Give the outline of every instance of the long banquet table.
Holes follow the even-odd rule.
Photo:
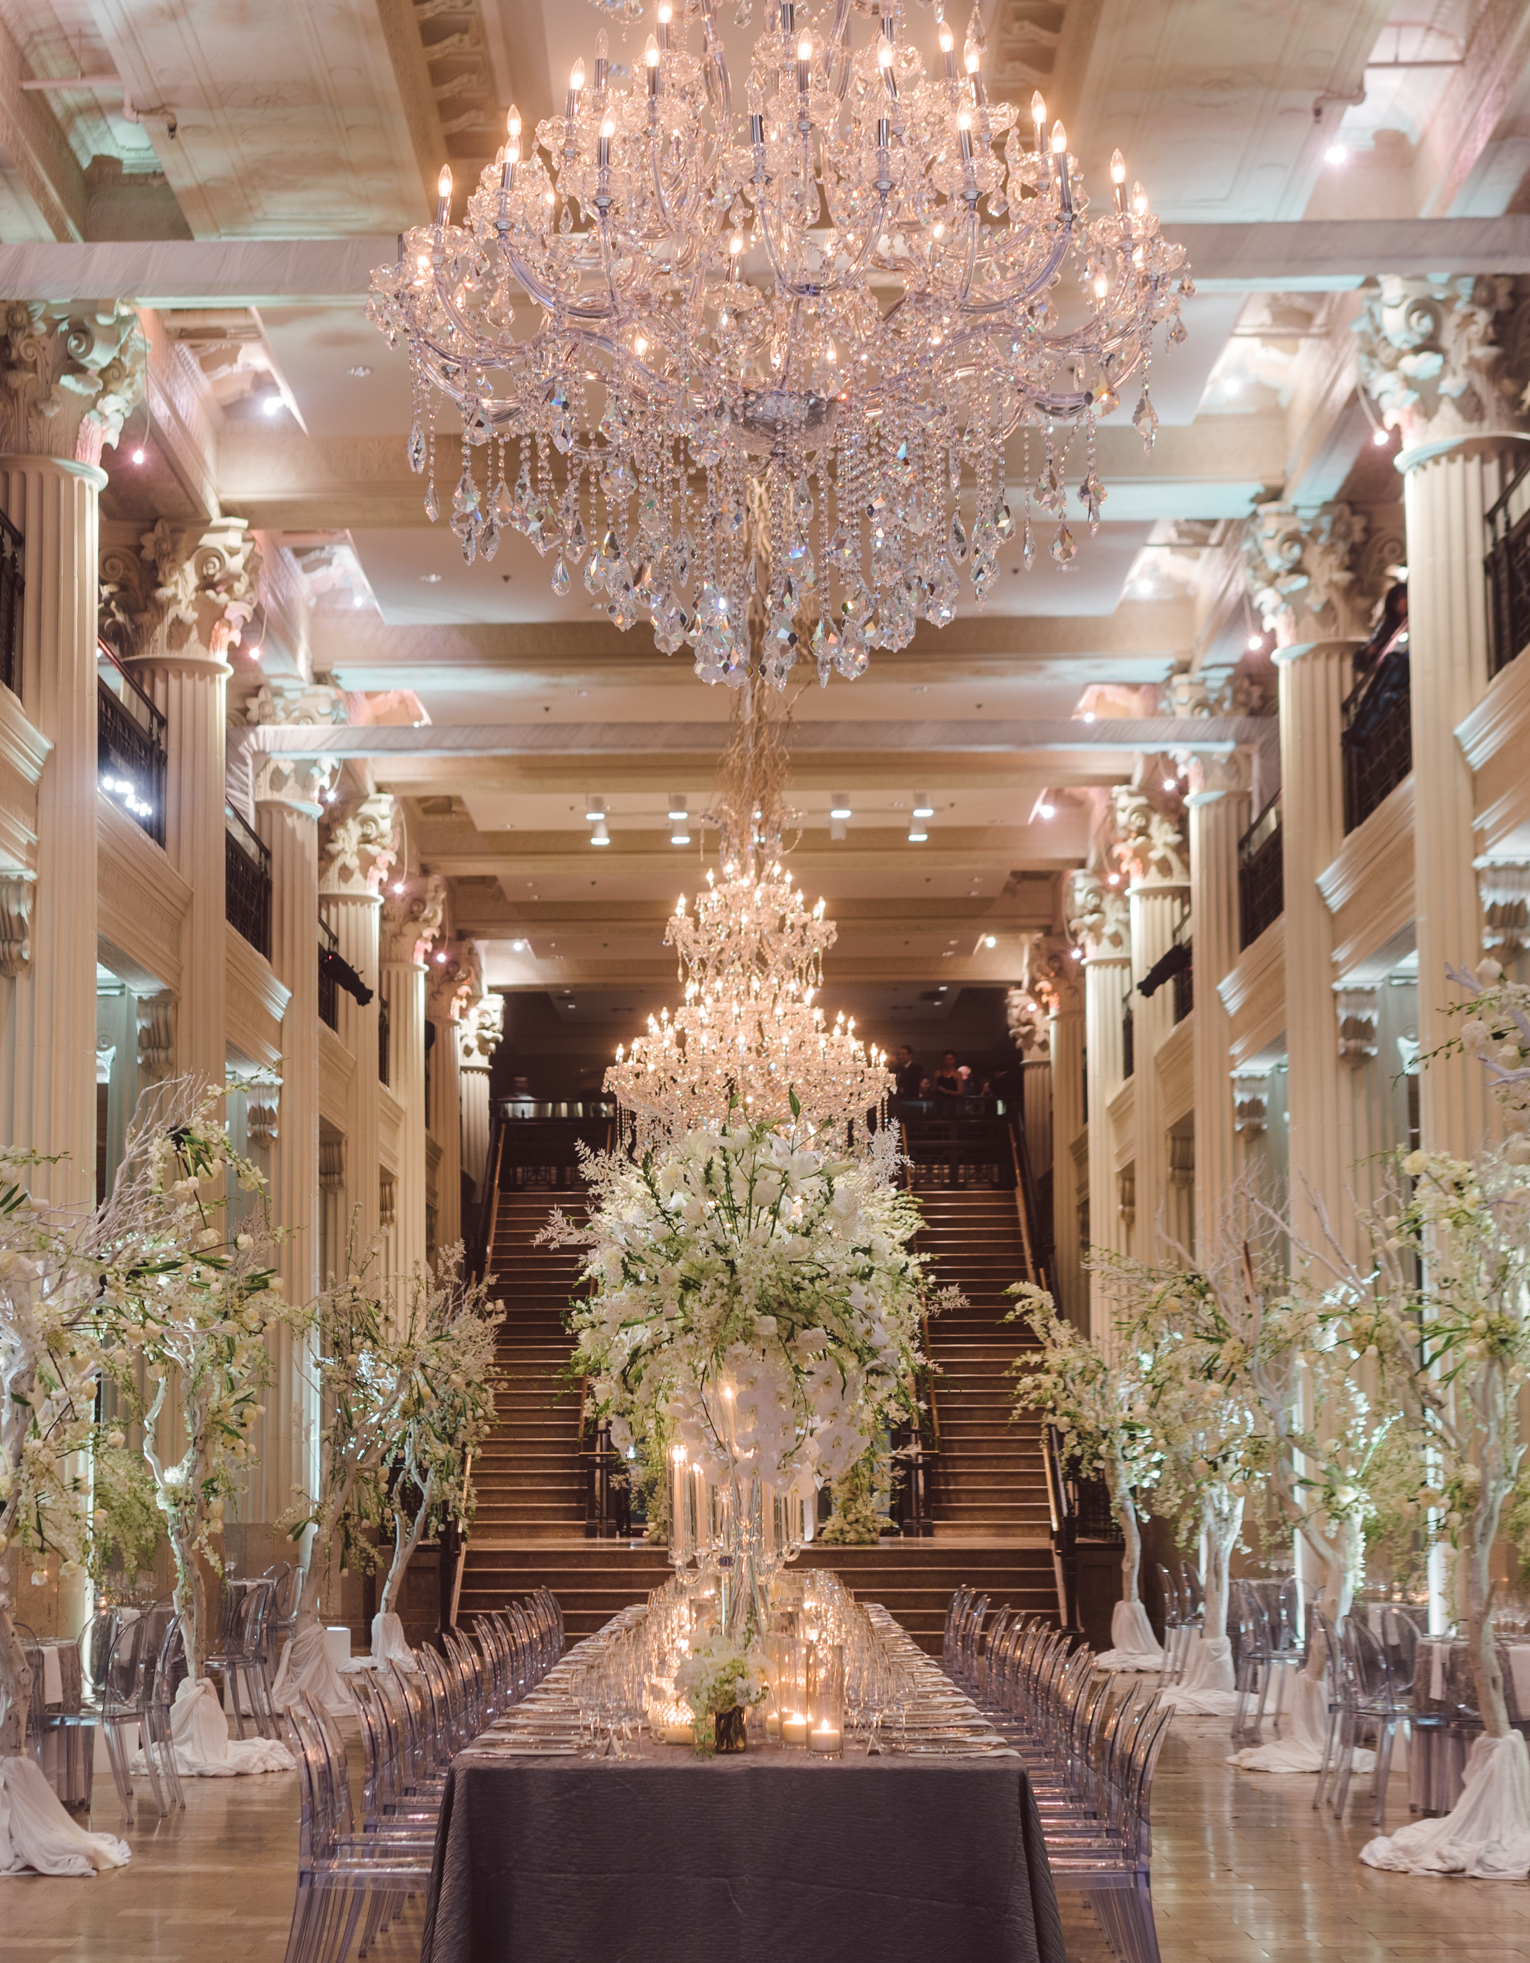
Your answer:
[[[1060,1923],[1034,1795],[1021,1761],[999,1747],[957,1756],[868,1756],[853,1746],[841,1761],[813,1760],[763,1744],[740,1756],[709,1759],[641,1737],[627,1759],[517,1751],[517,1723],[564,1696],[566,1660],[508,1719],[459,1753],[448,1774],[429,1890],[421,1963],[1065,1963]]]

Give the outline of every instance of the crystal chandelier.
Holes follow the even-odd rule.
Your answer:
[[[712,0],[661,0],[635,79],[624,83],[600,31],[592,76],[576,63],[563,110],[527,133],[512,108],[506,145],[451,223],[451,171],[443,169],[435,222],[406,232],[398,264],[373,272],[369,317],[410,349],[415,410],[408,455],[437,518],[436,419],[443,398],[461,419],[462,461],[449,520],[467,559],[493,555],[507,526],[551,556],[554,593],[580,579],[621,630],[647,619],[666,654],[691,644],[700,677],[741,686],[754,664],[742,620],[754,577],[743,537],[753,485],[768,503],[770,542],[759,672],[778,688],[802,653],[815,657],[819,679],[865,672],[871,647],[905,647],[919,618],[942,627],[954,618],[964,570],[979,605],[994,585],[1001,546],[1014,538],[1028,569],[1042,528],[1058,565],[1078,550],[1066,518],[1069,478],[1092,531],[1106,494],[1095,464],[1095,427],[1130,381],[1139,389],[1133,420],[1150,448],[1157,423],[1148,388],[1155,328],[1180,341],[1179,297],[1192,291],[1181,248],[1168,242],[1117,151],[1110,206],[1093,216],[1064,131],[1035,95],[1029,119],[986,92],[982,27],[974,7],[962,57],[937,9],[934,63],[906,36],[903,0],[857,0],[874,33],[856,46],[850,0],[816,12],[781,3],[752,49],[740,114]]]
[[[893,1087],[881,1052],[866,1047],[842,1013],[830,1027],[821,1006],[822,957],[837,935],[821,899],[810,912],[782,861],[791,816],[782,799],[786,749],[780,723],[770,720],[754,690],[745,690],[721,774],[721,790],[708,818],[720,828],[721,879],[711,872],[691,914],[682,895],[666,929],[666,943],[678,949],[685,996],[674,1012],[664,1011],[605,1074],[604,1087],[631,1116],[638,1143],[646,1145],[726,1122],[731,1107],[740,1106],[750,1120],[790,1125],[810,1136],[828,1131],[843,1140],[848,1126],[879,1106]]]

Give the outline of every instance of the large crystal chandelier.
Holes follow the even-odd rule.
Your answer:
[[[784,806],[785,745],[782,724],[770,717],[760,696],[750,688],[741,698],[710,819],[719,826],[721,879],[711,872],[690,913],[683,894],[666,928],[666,943],[677,948],[684,989],[681,1006],[662,1013],[605,1074],[604,1087],[631,1117],[638,1142],[645,1145],[725,1122],[731,1109],[740,1108],[750,1120],[789,1125],[806,1136],[829,1133],[843,1140],[848,1127],[882,1104],[893,1084],[881,1052],[865,1047],[842,1012],[831,1026],[819,1004],[823,954],[837,936],[821,900],[810,911],[782,861],[792,815]]]
[[[462,461],[449,506],[465,558],[493,555],[507,526],[550,555],[556,594],[580,578],[622,630],[647,619],[665,653],[691,643],[699,676],[741,686],[753,664],[742,621],[752,572],[743,537],[752,484],[761,485],[771,522],[761,674],[778,687],[807,651],[821,679],[864,672],[870,647],[904,647],[921,618],[941,627],[953,620],[964,570],[981,605],[1011,538],[1028,569],[1042,530],[1059,565],[1078,550],[1066,517],[1069,482],[1093,531],[1106,493],[1095,464],[1095,424],[1136,388],[1135,423],[1150,448],[1156,424],[1148,386],[1155,328],[1179,341],[1185,266],[1116,153],[1110,205],[1093,215],[1062,125],[988,97],[982,24],[974,7],[962,54],[937,7],[932,64],[909,33],[903,0],[839,0],[817,11],[781,3],[752,49],[740,112],[712,0],[661,0],[634,80],[611,62],[601,29],[592,75],[576,63],[563,110],[527,133],[512,108],[506,145],[451,223],[451,172],[443,169],[435,223],[405,233],[398,265],[373,272],[370,317],[410,349],[416,413],[408,453],[437,518],[436,419],[443,398],[460,417]],[[871,37],[856,44],[855,15],[870,16]]]

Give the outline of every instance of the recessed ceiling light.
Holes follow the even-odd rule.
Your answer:
[[[829,814],[833,820],[848,820],[853,815],[849,793],[843,792],[835,792],[832,797]]]
[[[438,572],[431,572],[420,576],[421,583],[433,584],[441,583],[443,576]]]
[[[607,847],[611,843],[608,828],[605,820],[602,816],[593,826],[590,842],[593,847]]]
[[[993,949],[997,947],[997,940],[995,936],[991,934],[984,937],[984,944],[986,948]]]
[[[671,835],[670,841],[672,845],[685,846],[691,843],[691,835],[683,826],[675,830]]]
[[[915,792],[911,809],[914,819],[925,819],[934,815],[934,807],[927,792]]]
[[[928,833],[923,824],[917,820],[912,820],[908,834],[908,843],[920,843],[927,842]]]
[[[1349,152],[1344,144],[1335,142],[1325,150],[1325,162],[1334,167],[1341,167],[1348,162]]]
[[[358,363],[348,367],[345,372],[350,378],[368,378],[373,372],[372,366],[364,363]]]
[[[280,393],[270,393],[263,398],[261,406],[263,414],[269,418],[278,414],[283,405]]]
[[[586,821],[593,822],[603,819],[606,815],[606,807],[604,797],[591,795],[587,798],[585,815]]]

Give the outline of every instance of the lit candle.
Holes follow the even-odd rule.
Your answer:
[[[778,1713],[772,1711],[767,1714],[766,1721],[766,1729],[768,1737],[779,1738],[781,1726],[781,1721]]]
[[[693,1744],[694,1736],[692,1723],[689,1712],[684,1712],[678,1707],[673,1707],[662,1718],[660,1734],[664,1743],[674,1745]]]
[[[809,1741],[811,1750],[815,1753],[827,1756],[839,1756],[842,1746],[842,1733],[825,1719],[811,1734]]]
[[[808,1742],[808,1723],[805,1716],[797,1712],[790,1712],[780,1720],[780,1734],[783,1745],[802,1747]]]

